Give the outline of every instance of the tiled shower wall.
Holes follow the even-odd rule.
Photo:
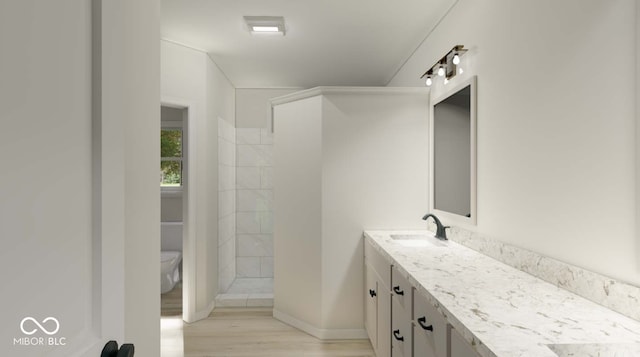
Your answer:
[[[237,235],[236,248],[236,274],[238,278],[259,277],[273,277],[273,240],[272,236],[273,168],[273,135],[268,129],[260,128],[236,128],[237,165],[236,172],[236,231]]]
[[[236,277],[236,158],[236,129],[229,123],[219,117],[218,122],[218,176],[219,180],[218,195],[218,244],[219,290],[221,292],[226,292]]]

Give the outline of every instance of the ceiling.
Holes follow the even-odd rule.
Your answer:
[[[207,52],[236,88],[298,87],[307,88],[324,85],[331,86],[384,86],[457,0],[162,0],[162,38],[166,40]],[[251,35],[244,22],[243,16],[285,16],[286,35]]]

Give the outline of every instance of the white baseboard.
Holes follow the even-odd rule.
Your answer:
[[[209,316],[215,307],[215,300],[210,302],[210,303],[204,310],[198,311],[195,312],[194,320],[193,322],[205,319]]]
[[[273,311],[273,317],[285,323],[303,331],[321,340],[346,339],[368,339],[368,335],[364,329],[321,329],[307,323],[275,309]]]

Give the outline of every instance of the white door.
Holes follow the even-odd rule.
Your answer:
[[[133,135],[148,129],[146,119],[151,119],[159,104],[154,102],[154,73],[159,72],[159,57],[153,53],[160,45],[153,31],[154,0],[144,0],[133,5],[125,0],[114,1],[70,0],[41,1],[4,0],[0,2],[0,109],[1,113],[0,148],[2,155],[0,174],[0,268],[2,272],[2,305],[0,313],[0,349],[3,355],[17,357],[98,356],[104,343],[110,339],[133,342],[150,356],[159,354],[159,341],[158,322],[144,318],[159,308],[159,278],[159,230],[155,217],[159,217],[159,203],[145,186],[148,178],[157,180],[157,166],[152,162],[125,170],[146,158],[155,143]],[[113,68],[125,67],[137,76],[133,80]],[[129,44],[142,38],[140,56],[131,56],[137,49]],[[97,8],[101,21],[95,22],[92,15]],[[155,281],[147,272],[155,271]],[[106,13],[101,12],[103,6],[110,7]]]

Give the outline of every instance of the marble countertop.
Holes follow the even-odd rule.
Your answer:
[[[441,242],[432,238],[438,245],[409,240],[399,241],[391,239],[392,234],[416,234],[433,236],[431,232],[426,231],[365,231],[365,237],[384,256],[443,314],[449,322],[484,357],[545,357],[586,356],[613,357],[640,356],[640,322],[629,318],[454,242],[450,241]]]
[[[561,345],[551,345],[550,349],[556,353],[559,357],[636,357],[640,356],[640,344],[565,344]]]

